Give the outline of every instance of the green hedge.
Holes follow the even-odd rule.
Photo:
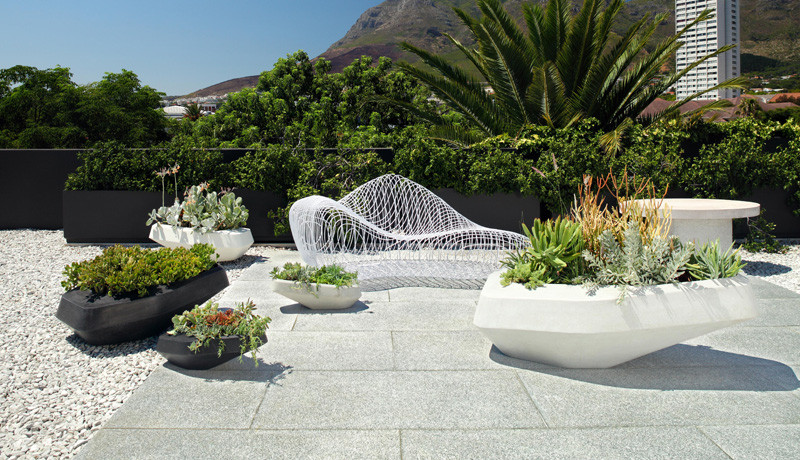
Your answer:
[[[550,209],[555,211],[569,205],[585,174],[604,175],[611,171],[649,177],[658,189],[681,189],[695,196],[722,198],[741,198],[757,188],[786,189],[794,194],[796,206],[800,201],[800,124],[740,119],[726,123],[699,123],[689,126],[674,121],[649,127],[634,126],[627,135],[622,151],[612,156],[601,148],[597,123],[590,120],[568,129],[529,127],[515,139],[505,136],[489,139],[469,149],[455,149],[425,137],[421,126],[405,128],[391,134],[379,133],[366,128],[349,134],[335,154],[321,150],[309,150],[285,145],[253,146],[253,151],[231,163],[224,163],[220,151],[196,149],[192,142],[176,140],[159,149],[126,150],[111,142],[79,155],[84,163],[67,181],[66,188],[72,190],[161,190],[161,181],[152,171],[178,162],[182,166],[178,175],[178,190],[206,180],[216,187],[236,187],[279,192],[291,202],[315,193],[338,198],[370,179],[389,172],[401,174],[429,188],[452,188],[465,195],[516,192],[537,196]],[[364,147],[393,147],[395,152],[394,160],[388,163]]]

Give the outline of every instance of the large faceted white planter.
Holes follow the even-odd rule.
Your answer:
[[[309,288],[294,281],[282,280],[272,280],[272,287],[273,291],[286,297],[310,309],[319,310],[345,309],[350,307],[361,297],[361,290],[359,286],[349,286],[338,287],[328,284],[312,284]]]
[[[152,224],[149,238],[163,246],[171,248],[180,247],[189,248],[195,244],[205,243],[213,245],[219,258],[219,262],[231,261],[240,257],[255,243],[249,228],[241,228],[233,230],[223,230],[205,233],[186,227],[180,227],[158,224]]]
[[[620,292],[617,287],[601,287],[591,294],[585,287],[577,285],[546,285],[531,291],[516,283],[503,288],[500,283],[500,271],[489,276],[480,296],[473,323],[500,351],[509,356],[566,368],[608,368],[684,341],[756,317],[755,300],[747,278],[741,275],[725,279],[661,285],[644,288],[630,289],[622,303],[617,303]]]

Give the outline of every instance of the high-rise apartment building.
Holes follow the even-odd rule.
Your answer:
[[[714,18],[698,23],[681,38],[685,44],[676,52],[676,68],[679,72],[692,63],[726,45],[740,43],[739,0],[676,0],[675,7],[676,30],[680,30],[693,20],[706,8],[714,12]],[[709,59],[685,75],[677,84],[676,98],[680,99],[740,75],[741,65],[739,46],[718,56]],[[728,89],[708,93],[700,99],[719,99],[737,97],[741,91]]]

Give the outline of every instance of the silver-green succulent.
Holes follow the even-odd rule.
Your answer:
[[[651,244],[644,244],[637,223],[632,222],[624,232],[621,245],[609,229],[599,235],[600,257],[585,250],[583,256],[588,265],[588,273],[585,278],[585,284],[591,288],[601,285],[618,285],[621,291],[619,302],[623,300],[629,287],[676,283],[682,274],[693,252],[693,244],[682,245],[677,238],[654,238]]]
[[[249,211],[242,203],[242,199],[231,192],[218,194],[217,192],[208,191],[206,183],[196,186],[192,186],[187,192],[182,203],[177,198],[171,207],[163,206],[150,212],[146,225],[154,223],[159,223],[173,226],[188,227],[196,229],[203,233],[220,230],[229,230],[239,228],[245,225],[249,217]]]

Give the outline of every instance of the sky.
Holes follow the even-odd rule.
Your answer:
[[[277,59],[302,48],[314,58],[343,36],[366,9],[379,4],[382,0],[191,0],[0,0],[0,70],[20,64],[47,70],[58,65],[70,68],[76,83],[83,84],[99,81],[106,72],[118,72],[124,68],[137,74],[142,83],[170,95],[183,95],[232,78],[254,75],[271,69]]]

